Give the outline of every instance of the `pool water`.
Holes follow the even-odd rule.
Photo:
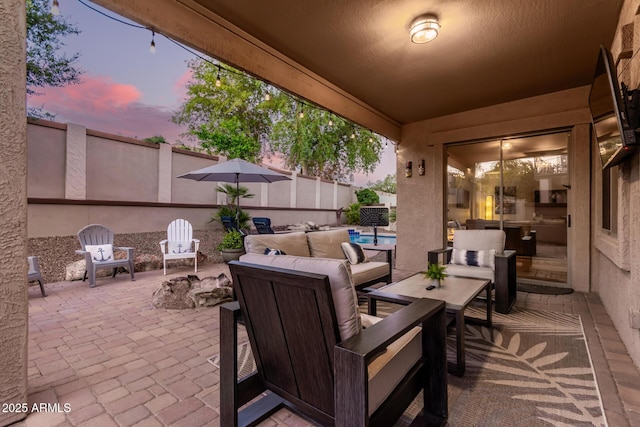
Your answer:
[[[350,240],[352,243],[367,244],[373,244],[374,240],[374,234],[350,234]],[[387,244],[396,245],[396,236],[378,235],[377,242],[379,244]]]

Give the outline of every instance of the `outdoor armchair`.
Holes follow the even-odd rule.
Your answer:
[[[115,277],[118,267],[126,267],[130,273],[131,280],[134,281],[134,248],[130,247],[117,247],[113,246],[114,236],[114,232],[104,225],[96,224],[91,224],[83,228],[77,233],[82,249],[75,252],[84,256],[86,264],[83,280],[89,279],[90,287],[95,287],[96,281],[96,270],[101,269],[113,269],[113,277]],[[116,259],[114,250],[119,250],[125,252],[125,258],[121,259]]]
[[[192,225],[187,221],[183,219],[176,219],[170,223],[167,229],[167,239],[160,241],[160,246],[163,256],[163,261],[164,275],[166,275],[166,266],[167,260],[184,259],[194,259],[194,272],[197,272],[197,257],[200,240],[193,238],[193,234]]]
[[[312,420],[319,425],[352,426],[390,426],[400,417],[419,392],[423,392],[423,425],[445,425],[448,411],[446,360],[446,319],[444,301],[422,299],[363,329],[355,292],[350,277],[346,260],[295,257],[281,260],[282,264],[292,263],[294,270],[232,261],[229,265],[238,301],[220,306],[220,382],[221,426],[254,425],[283,406]],[[246,328],[258,371],[238,380],[238,323],[241,317]],[[258,400],[241,410],[242,406],[259,396]]]
[[[41,293],[44,298],[46,295],[42,279],[41,273],[37,256],[27,256],[28,266],[28,276],[27,278],[28,282],[32,282],[37,281],[40,287]]]
[[[495,311],[505,314],[509,313],[516,299],[516,251],[504,249],[506,237],[505,232],[501,230],[455,230],[452,247],[430,251],[428,253],[428,263],[435,263],[440,262],[446,265],[446,275],[470,277],[491,280],[495,291]]]

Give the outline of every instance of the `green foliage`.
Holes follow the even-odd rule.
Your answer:
[[[389,220],[391,222],[397,222],[397,208],[395,207],[391,208],[390,207]]]
[[[278,153],[285,160],[285,166],[293,170],[300,170],[302,174],[334,180],[346,180],[352,178],[355,172],[371,173],[378,163],[382,148],[380,137],[370,131],[355,126],[351,123],[327,111],[305,104],[268,85],[226,65],[214,64],[201,60],[194,60],[188,64],[192,72],[192,79],[187,86],[187,99],[172,119],[175,123],[188,125],[188,137],[199,141],[202,147],[214,154],[256,162],[263,156]],[[302,111],[304,118],[298,117]],[[219,77],[221,84],[216,86]],[[265,99],[267,93],[270,99]]]
[[[219,185],[216,189],[217,192],[224,193],[227,197],[228,204],[220,207],[210,221],[222,222],[221,218],[224,216],[236,217],[236,209],[238,198],[252,198],[256,195],[249,193],[249,188],[242,186],[238,186],[237,189],[235,184],[224,183]],[[249,224],[248,223],[251,218],[250,215],[241,209],[238,209],[238,228],[245,230],[249,228]]]
[[[241,249],[243,246],[243,241],[242,236],[239,231],[230,231],[226,232],[221,242],[217,248],[218,250],[237,249]]]
[[[359,203],[363,205],[367,205],[378,204],[380,200],[378,194],[374,191],[370,189],[366,188],[355,192]]]
[[[367,187],[371,189],[388,193],[395,194],[397,193],[397,182],[396,175],[389,174],[383,180],[379,180],[372,184],[370,183],[367,184]]]
[[[39,95],[35,88],[50,87],[60,87],[71,84],[76,84],[80,82],[80,76],[83,71],[73,66],[79,56],[78,52],[71,56],[61,53],[60,49],[65,45],[60,39],[71,34],[77,35],[81,32],[74,26],[70,24],[61,16],[54,16],[50,13],[48,0],[26,0],[27,47],[26,72],[27,95]],[[30,107],[28,113],[29,117],[42,118],[53,118],[53,114],[45,112],[42,108]]]
[[[428,268],[424,276],[430,279],[439,280],[443,279],[447,277],[446,270],[446,266],[439,263],[428,263]]]
[[[348,224],[353,225],[358,225],[360,221],[360,205],[359,203],[355,203],[350,205],[349,205],[348,209],[345,211],[347,222]]]
[[[166,139],[163,136],[159,135],[155,135],[151,137],[149,137],[144,139],[144,141],[158,144],[163,143],[167,143]]]

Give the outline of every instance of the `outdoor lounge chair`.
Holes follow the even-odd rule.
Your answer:
[[[76,250],[76,253],[84,256],[86,263],[86,269],[83,277],[83,281],[89,278],[90,287],[95,287],[96,274],[96,270],[101,269],[113,268],[113,277],[115,277],[118,267],[124,267],[128,269],[130,273],[132,282],[134,279],[134,248],[130,247],[117,247],[113,246],[114,234],[112,230],[105,226],[97,224],[91,224],[81,229],[77,234],[83,250]],[[120,250],[125,252],[126,257],[122,259],[115,259],[115,255],[114,250]]]
[[[187,221],[183,219],[176,219],[170,223],[167,229],[167,239],[161,241],[160,246],[163,256],[163,261],[164,275],[166,275],[166,266],[167,260],[184,259],[194,258],[194,272],[197,272],[197,257],[200,241],[193,238],[192,225]]]
[[[221,221],[227,232],[230,231],[240,231],[237,226],[234,218],[230,216],[221,216]]]
[[[300,259],[288,261],[315,273],[232,261],[229,265],[238,301],[222,305],[220,311],[220,380],[221,426],[254,425],[282,407],[286,407],[320,425],[351,426],[390,426],[403,413],[421,390],[423,394],[423,425],[445,425],[448,413],[444,301],[421,299],[366,328],[361,328],[356,297],[345,260],[314,259],[294,257]],[[258,371],[238,380],[238,322],[241,316],[244,321]],[[239,408],[261,394],[259,399],[239,412]]]
[[[447,275],[470,277],[491,280],[495,291],[495,311],[504,314],[508,314],[516,301],[516,253],[512,250],[505,250],[506,233],[501,230],[455,230],[452,247],[428,252],[428,263],[434,263],[441,262],[447,266],[446,271]],[[444,260],[439,259],[444,254]],[[496,255],[489,255],[493,251]],[[455,249],[456,255],[452,254]]]
[[[29,268],[28,269],[28,274],[27,278],[28,282],[37,281],[40,287],[41,293],[43,297],[46,297],[44,286],[42,280],[41,273],[37,256],[28,256],[27,259]]]
[[[264,217],[253,217],[252,220],[259,234],[275,234],[274,230],[271,227],[271,222],[270,218]]]

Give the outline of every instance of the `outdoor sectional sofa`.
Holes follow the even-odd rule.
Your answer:
[[[246,236],[244,242],[246,254],[258,254],[265,257],[272,257],[276,255],[264,255],[266,248],[283,251],[286,255],[277,255],[279,257],[284,256],[338,259],[342,260],[346,259],[341,247],[341,243],[350,241],[347,229],[336,229],[336,230],[309,232],[297,232],[277,234],[262,234]],[[392,274],[391,257],[387,251],[387,262],[372,261],[356,264],[350,264],[352,279],[355,287],[358,291],[379,282],[391,283]]]

